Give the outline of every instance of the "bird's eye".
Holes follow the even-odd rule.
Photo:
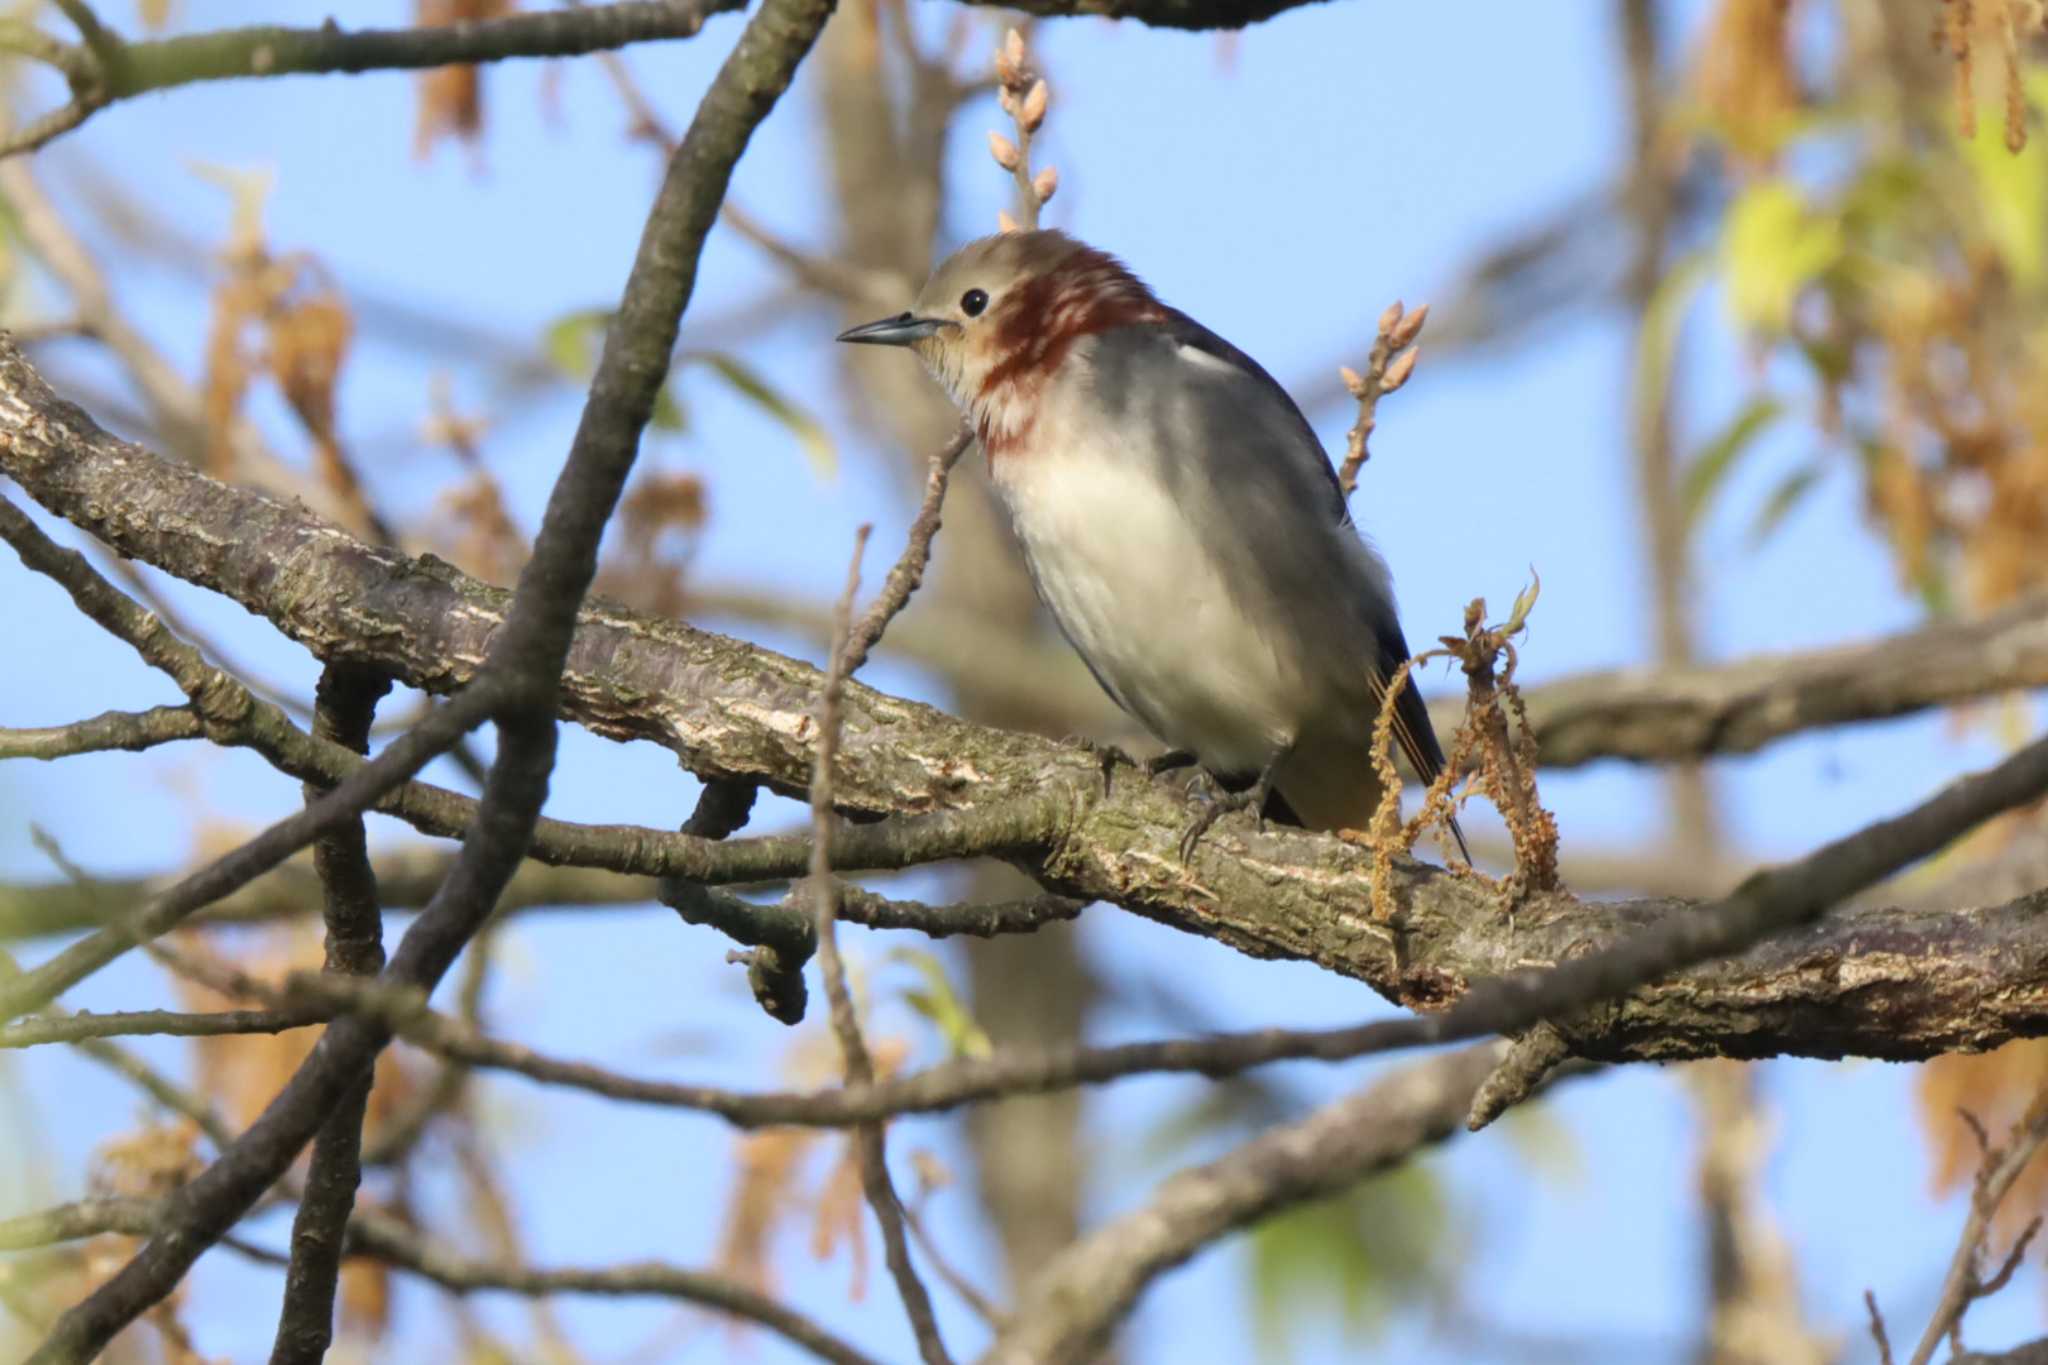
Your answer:
[[[989,302],[989,296],[983,289],[975,288],[967,291],[960,300],[960,307],[970,317],[980,316]]]

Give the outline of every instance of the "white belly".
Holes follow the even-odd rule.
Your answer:
[[[1160,483],[1121,462],[1036,453],[997,461],[996,476],[1041,594],[1063,631],[1119,701],[1166,745],[1190,750],[1215,772],[1256,773],[1298,731],[1309,699],[1290,642],[1275,638],[1233,600],[1204,541]]]

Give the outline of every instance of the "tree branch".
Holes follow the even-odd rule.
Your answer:
[[[1493,1042],[1405,1067],[1298,1122],[1278,1126],[1215,1161],[1180,1172],[1160,1185],[1146,1202],[1064,1249],[1029,1282],[1008,1327],[982,1358],[983,1365],[1056,1365],[1091,1361],[1152,1280],[1226,1235],[1300,1203],[1331,1195],[1458,1133],[1481,1082],[1504,1057],[1507,1044]]]
[[[1981,1260],[1999,1206],[2048,1138],[2048,1091],[2039,1094],[2013,1129],[2003,1148],[1985,1151],[1983,1164],[1972,1191],[1970,1212],[1945,1277],[1938,1305],[1909,1361],[1909,1365],[1928,1365],[1943,1338],[1957,1332],[1963,1315],[1972,1303],[1995,1292],[2007,1282],[2041,1222],[2037,1216],[2021,1235],[2001,1271],[1988,1280],[1982,1276]],[[1976,1130],[1981,1142],[1984,1136],[1981,1127]]]
[[[327,1119],[315,1139],[305,1190],[294,1218],[284,1297],[271,1365],[318,1365],[331,1345],[343,1236],[361,1179],[362,1128],[374,1071],[366,1065],[337,1109]],[[382,918],[361,817],[326,832],[314,845],[314,864],[322,885],[326,972],[357,978],[375,977],[385,964]],[[353,665],[330,665],[323,671],[316,689],[315,734],[357,753],[366,754],[377,701],[390,689],[389,679]],[[307,801],[316,801],[324,789],[308,783]]]
[[[834,804],[860,814],[924,813],[836,829],[830,858],[838,869],[885,868],[980,854],[1015,860],[1061,895],[1106,900],[1259,956],[1297,957],[1369,982],[1393,999],[1424,1007],[1456,998],[1472,981],[1604,944],[1697,904],[1669,899],[1586,903],[1543,897],[1518,912],[1512,944],[1498,930],[1496,906],[1472,886],[1409,862],[1396,863],[1397,926],[1372,918],[1369,857],[1334,839],[1274,828],[1259,833],[1226,823],[1185,869],[1173,849],[1186,814],[1175,796],[1120,769],[1106,798],[1097,760],[1076,748],[978,726],[849,683]],[[505,597],[433,560],[407,560],[364,546],[296,508],[210,480],[111,438],[50,392],[17,353],[0,341],[0,466],[54,512],[76,519],[117,549],[233,597],[324,657],[367,662],[433,691],[461,688],[504,621]],[[1677,977],[1572,1027],[1573,1050],[1591,1058],[1869,1054],[1913,1059],[2048,1029],[2048,937],[2030,897],[1965,915],[1930,908],[1856,911],[1789,941]],[[585,609],[569,657],[562,712],[609,737],[656,739],[706,779],[762,783],[792,796],[806,790],[816,671],[776,653],[599,604]],[[533,853],[638,874],[730,882],[799,876],[808,862],[807,840],[748,839],[713,845],[668,832],[541,823]],[[1983,687],[2014,686],[2042,625],[2016,612],[1989,619],[1983,631],[1913,632],[1870,651],[1956,662],[1972,651]],[[1736,667],[1762,675],[1853,668],[1835,651]],[[474,816],[465,798],[455,800],[422,829],[458,834]],[[1965,685],[1946,663],[1922,672],[1952,699]]]
[[[859,586],[859,564],[870,530],[864,524],[858,531],[843,595],[836,610],[833,646],[817,705],[817,747],[810,796],[813,842],[810,866],[817,956],[847,1081],[854,1086],[872,1086],[876,1074],[851,996],[836,936],[839,890],[830,865],[833,771],[840,738],[843,689],[857,649],[850,625],[851,607]],[[884,1127],[878,1122],[859,1125],[854,1134],[862,1187],[882,1234],[886,1260],[926,1365],[951,1365],[951,1358],[940,1335],[930,1297],[911,1260],[902,1209],[886,1163]],[[950,458],[934,458],[933,491],[927,502],[929,525],[921,539],[914,528],[903,561],[917,560],[917,568],[901,586],[893,582],[871,615],[872,635],[864,619],[861,652],[876,639],[915,586],[931,541]]]
[[[775,105],[831,11],[831,0],[765,0],[707,91],[657,195],[571,447],[501,633],[490,644],[478,683],[365,766],[366,774],[421,735],[450,728],[446,718],[480,694],[498,723],[499,750],[459,863],[403,938],[384,975],[397,985],[430,989],[490,911],[523,854],[545,793],[555,751],[555,711],[578,611],[595,569],[597,545],[633,463],[640,437],[666,375],[681,316],[693,289],[697,259],[737,161],[756,127]],[[284,1089],[232,1149],[172,1197],[165,1225],[129,1263],[62,1318],[31,1360],[43,1365],[93,1356],[133,1318],[163,1299],[191,1265],[283,1172],[390,1036],[378,1021],[354,1017],[337,1021]],[[307,809],[334,802],[354,781]]]
[[[257,26],[129,43],[91,23],[85,46],[66,45],[39,33],[18,36],[8,46],[62,70],[72,88],[70,103],[20,129],[0,147],[0,156],[36,149],[111,104],[142,94],[203,81],[305,74],[342,74],[484,63],[516,58],[576,56],[642,42],[693,37],[711,14],[744,8],[744,0],[623,0],[613,4],[512,14],[498,18],[403,29],[346,31],[331,21],[316,29]]]
[[[165,743],[205,737],[204,724],[191,708],[158,706],[140,713],[113,711],[62,726],[26,728],[0,728],[0,759],[30,758],[48,761],[80,754],[116,750],[137,752]]]
[[[756,1323],[824,1359],[844,1365],[878,1365],[872,1358],[832,1335],[806,1316],[738,1282],[719,1275],[656,1263],[590,1269],[545,1269],[467,1259],[423,1240],[416,1232],[389,1215],[358,1212],[348,1222],[348,1255],[369,1257],[417,1274],[457,1294],[494,1291],[530,1296],[570,1293],[614,1296],[641,1295],[673,1298]],[[0,1251],[22,1250],[112,1233],[146,1237],[163,1224],[164,1201],[117,1197],[89,1199],[0,1220]],[[281,1261],[274,1253],[238,1240],[223,1239],[241,1253],[265,1261]]]

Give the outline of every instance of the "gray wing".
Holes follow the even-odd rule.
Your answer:
[[[1376,552],[1362,558],[1344,544],[1356,535],[1337,477],[1310,423],[1286,390],[1255,359],[1183,313],[1168,309],[1166,322],[1115,329],[1097,336],[1091,359],[1098,392],[1120,421],[1143,422],[1167,435],[1165,477],[1191,512],[1201,507],[1239,562],[1231,580],[1262,585],[1263,608],[1286,610],[1291,603],[1324,606],[1334,593],[1345,598],[1361,636],[1356,648],[1370,661],[1373,692],[1383,697],[1386,682],[1410,655],[1382,565],[1378,583],[1360,565],[1379,566]],[[1418,688],[1405,685],[1395,703],[1394,733],[1411,766],[1428,782],[1442,770],[1445,759]],[[1200,441],[1216,442],[1211,460],[1195,461],[1170,456]],[[1326,536],[1302,536],[1297,528],[1320,525],[1330,529]],[[1305,619],[1303,630],[1321,632],[1324,623]]]

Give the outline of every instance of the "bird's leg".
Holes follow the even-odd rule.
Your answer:
[[[1264,830],[1266,801],[1271,794],[1275,772],[1291,751],[1293,745],[1287,744],[1280,747],[1268,761],[1252,785],[1236,793],[1219,793],[1193,818],[1180,841],[1179,850],[1183,864],[1189,863],[1202,835],[1224,815],[1249,808],[1253,811],[1257,828]]]

